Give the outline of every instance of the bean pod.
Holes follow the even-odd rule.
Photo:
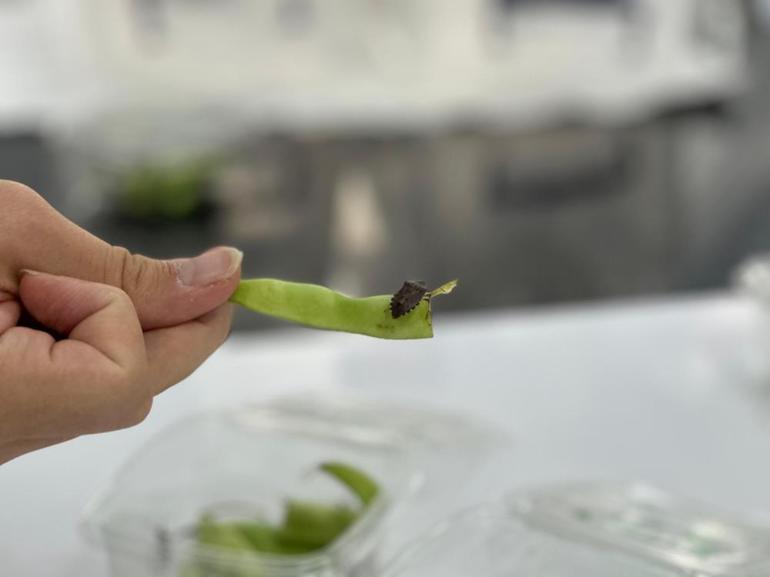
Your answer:
[[[396,319],[391,314],[390,305],[393,294],[360,298],[353,298],[319,285],[300,283],[265,278],[242,280],[230,300],[255,312],[316,328],[353,333],[388,339],[412,339],[431,338],[433,334],[431,311],[431,296],[450,293],[457,281],[450,282],[427,294],[425,299],[410,312]]]

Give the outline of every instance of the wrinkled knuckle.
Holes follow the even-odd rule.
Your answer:
[[[121,288],[130,295],[140,294],[144,291],[151,291],[160,283],[160,276],[158,268],[153,265],[153,261],[146,257],[132,253],[123,247],[112,247],[109,258],[105,277],[108,283]]]
[[[133,255],[126,248],[120,247],[111,247],[108,253],[104,268],[104,278],[106,283],[113,286],[123,288],[126,286],[126,280],[131,281],[133,274],[132,266]]]

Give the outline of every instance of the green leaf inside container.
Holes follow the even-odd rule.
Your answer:
[[[359,499],[362,507],[358,508],[345,504],[332,504],[290,499],[285,502],[283,518],[280,525],[274,526],[261,520],[217,521],[209,514],[203,516],[196,527],[197,544],[224,550],[290,556],[311,553],[328,547],[351,527],[380,493],[379,485],[367,474],[349,465],[329,462],[321,465],[319,469],[341,483]],[[243,573],[229,574],[222,568],[201,561],[186,565],[183,575],[189,577],[200,575],[215,577],[246,577]]]

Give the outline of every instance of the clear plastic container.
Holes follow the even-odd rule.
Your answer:
[[[588,483],[559,486],[516,494],[500,502],[469,511],[443,524],[391,564],[385,572],[385,577],[466,577],[480,575],[487,577],[708,577],[714,576],[755,577],[770,575],[770,530],[751,526],[698,503],[675,497],[645,485]]]
[[[720,576],[752,575],[763,568],[770,576],[770,528],[754,526],[739,518],[693,500],[675,496],[645,484],[584,483],[544,489],[513,499],[512,512],[532,526],[609,550],[621,551],[652,564],[668,567],[678,574]]]
[[[485,432],[456,417],[353,398],[333,396],[326,398],[283,398],[258,406],[191,417],[161,433],[126,464],[87,509],[84,525],[89,537],[107,550],[112,577],[210,577],[187,569],[191,566],[215,566],[217,577],[326,577],[373,574],[377,567],[385,522],[396,506],[427,481],[429,454],[444,445],[476,450],[489,440]],[[344,488],[316,470],[319,463],[338,460],[364,470],[379,483],[382,491],[357,522],[328,547],[309,554],[286,556],[250,552],[242,553],[198,545],[193,537],[193,529],[203,513],[210,512],[220,517],[278,522],[286,498],[335,503],[351,499]]]

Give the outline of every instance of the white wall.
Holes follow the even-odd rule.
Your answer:
[[[742,82],[741,26],[736,3],[722,0],[639,0],[649,27],[636,54],[627,51],[629,31],[621,21],[600,11],[556,12],[536,8],[523,11],[506,36],[489,40],[489,4],[475,0],[394,0],[387,2],[352,0],[306,0],[314,13],[304,31],[281,26],[273,1],[223,0],[216,2],[165,0],[170,17],[164,34],[142,33],[128,0],[21,0],[0,3],[0,121],[7,123],[35,113],[57,119],[88,115],[106,105],[146,103],[182,108],[209,102],[244,108],[282,122],[372,122],[438,120],[459,110],[499,110],[510,122],[526,122],[559,108],[576,107],[605,116],[635,114],[671,98],[691,99],[705,93],[729,93]],[[694,42],[693,7],[710,5],[722,47],[716,48]]]

